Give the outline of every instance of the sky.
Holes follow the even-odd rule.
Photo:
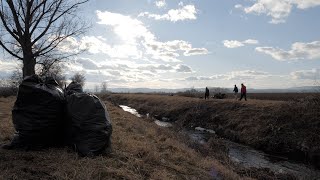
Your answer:
[[[92,25],[91,29],[81,37],[70,38],[59,47],[62,51],[71,52],[80,47],[88,51],[64,63],[65,74],[69,77],[78,71],[86,76],[86,88],[91,89],[105,81],[109,88],[171,88],[210,87],[223,87],[232,88],[236,83],[239,87],[242,82],[249,88],[284,88],[319,85],[320,81],[320,22],[320,0],[178,0],[90,0],[79,13]],[[15,60],[2,53],[0,57],[0,77],[8,76],[17,65]]]

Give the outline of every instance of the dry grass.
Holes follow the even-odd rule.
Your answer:
[[[220,100],[214,99],[207,100],[196,98],[192,98],[177,96],[151,95],[137,94],[113,94],[109,100],[130,106],[142,113],[148,113],[162,117],[167,117],[178,124],[182,128],[188,128],[193,129],[198,126],[213,129],[221,136],[225,137],[233,141],[243,143],[264,151],[283,155],[293,159],[312,161],[319,158],[320,142],[320,138],[319,134],[320,130],[320,101],[316,98],[305,98],[301,100],[293,101],[252,100],[244,101],[238,101],[230,99],[224,99]],[[312,162],[319,166],[319,159],[318,162]]]
[[[145,121],[123,111],[119,108],[114,106],[110,103],[106,103],[112,120],[114,130],[112,137],[113,152],[107,156],[101,156],[94,158],[80,158],[73,152],[68,149],[50,149],[30,152],[0,149],[0,179],[140,179],[216,179],[219,177],[223,179],[243,179],[227,166],[223,165],[213,158],[203,156],[179,141],[179,137],[166,129],[162,129],[150,122]],[[15,97],[8,98],[0,98],[0,144],[8,143],[13,136],[14,130],[11,120],[11,110]]]
[[[265,100],[282,101],[290,101],[294,99],[298,99],[305,98],[309,96],[319,96],[319,93],[248,93],[247,96],[248,99],[254,99]],[[232,94],[227,94],[230,96],[228,97],[233,97]]]

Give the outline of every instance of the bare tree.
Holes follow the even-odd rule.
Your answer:
[[[36,70],[36,74],[38,74],[41,78],[45,79],[47,77],[53,77],[58,83],[61,88],[63,88],[66,83],[66,77],[63,73],[63,69],[59,63],[56,63],[49,68],[51,69],[46,70],[43,68],[42,67]],[[23,81],[22,70],[21,66],[18,66],[12,73],[8,80],[8,84],[9,83],[12,90],[17,90],[22,81]]]
[[[81,84],[82,88],[84,86],[86,78],[85,80],[85,78],[84,74],[77,72],[79,73],[73,74],[75,75],[71,77],[71,80],[74,82]]]
[[[97,93],[98,93],[99,89],[99,87],[100,86],[96,85],[94,87],[94,92]]]
[[[22,70],[22,65],[19,65],[12,73],[10,77],[9,76],[10,83],[13,88],[18,89],[18,88],[21,83],[23,79]]]
[[[101,85],[101,93],[106,93],[107,91],[107,82],[102,82]]]
[[[69,38],[80,35],[88,29],[88,25],[80,20],[80,17],[76,14],[81,4],[82,5],[90,0],[0,0],[0,28],[0,46],[8,53],[19,60],[23,61],[23,77],[35,74],[35,64],[42,64],[51,65],[75,54],[71,52],[67,53],[59,51],[59,45]]]
[[[6,79],[2,78],[1,80],[0,78],[0,98],[1,96],[5,97],[9,96],[14,95],[17,93],[17,89],[12,83],[10,80],[11,79]]]
[[[38,71],[40,72],[36,73],[41,77],[53,77],[58,83],[61,88],[63,88],[66,84],[66,77],[67,76],[63,75],[63,71],[61,65],[58,63],[54,63],[56,64],[51,65],[49,69],[45,69],[45,66],[41,67]]]

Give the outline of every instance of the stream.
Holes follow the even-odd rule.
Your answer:
[[[153,119],[155,124],[159,125],[157,126],[166,127],[171,127],[173,126],[172,123],[167,122],[156,119],[152,117],[149,117],[149,114],[146,114],[145,117]],[[140,118],[144,116],[140,114],[136,111],[137,110],[130,107],[123,105],[119,105],[123,110],[132,114]]]
[[[285,158],[271,155],[254,149],[250,147],[224,139],[223,141],[228,149],[228,155],[230,159],[233,163],[238,164],[244,167],[249,168],[266,168],[272,171],[277,174],[285,173],[287,174],[291,174],[295,176],[299,179],[320,179],[320,171],[301,163],[293,162],[289,161]],[[189,131],[188,133],[191,139],[195,140],[201,144],[205,144],[210,137],[209,133],[205,131],[199,131]]]
[[[320,179],[320,171],[301,163],[292,162],[287,160],[286,158],[270,155],[247,146],[223,139],[224,143],[228,149],[228,155],[230,159],[233,163],[238,164],[244,167],[249,168],[267,168],[276,173],[277,174],[285,173],[294,175],[299,179]],[[201,127],[197,127],[192,131],[188,130],[187,133],[191,139],[201,144],[206,144],[211,134],[215,134],[215,131]],[[136,110],[130,107],[123,105],[119,105],[123,110],[132,114],[138,117],[143,117],[143,115],[139,114]],[[152,118],[157,125],[163,127],[172,127],[173,124]],[[145,117],[150,118],[148,113]]]

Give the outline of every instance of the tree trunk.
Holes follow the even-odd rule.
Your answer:
[[[33,55],[32,50],[30,51],[32,52],[28,52],[24,53],[23,62],[23,78],[25,78],[27,76],[33,75],[35,74],[35,70],[36,60]]]

